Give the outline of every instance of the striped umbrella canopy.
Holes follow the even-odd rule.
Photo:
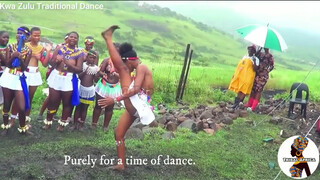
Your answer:
[[[286,50],[288,48],[282,36],[274,29],[270,27],[269,28],[269,23],[267,26],[255,25],[250,25],[237,29],[237,31],[240,35],[243,38],[248,41],[261,47],[267,48],[275,50],[282,51]]]

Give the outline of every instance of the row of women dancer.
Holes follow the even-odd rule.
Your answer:
[[[102,33],[110,55],[109,59],[103,61],[99,67],[97,66],[98,58],[98,52],[91,50],[80,50],[77,46],[79,36],[77,32],[72,32],[68,33],[64,43],[57,46],[51,56],[51,46],[43,47],[39,44],[40,34],[41,32],[39,28],[32,28],[30,32],[27,27],[19,27],[17,30],[17,43],[7,45],[9,38],[8,32],[0,31],[1,59],[1,65],[4,70],[0,79],[4,97],[2,134],[7,134],[10,127],[9,118],[10,109],[12,104],[12,109],[16,108],[19,113],[19,132],[25,134],[30,134],[29,130],[30,126],[26,124],[26,115],[30,109],[33,95],[37,88],[42,82],[38,77],[42,78],[39,70],[38,63],[41,62],[43,66],[51,65],[52,69],[47,79],[49,90],[46,119],[44,121],[44,129],[51,129],[53,116],[62,100],[62,115],[59,121],[58,131],[62,131],[68,124],[67,117],[71,117],[73,106],[76,106],[73,129],[77,128],[78,123],[83,124],[83,112],[87,110],[87,104],[93,103],[95,92],[98,98],[95,110],[99,115],[102,108],[110,107],[116,102],[122,102],[125,107],[125,111],[121,116],[117,127],[115,131],[115,137],[118,155],[119,158],[116,165],[110,168],[118,170],[124,170],[125,166],[125,151],[124,136],[126,132],[136,118],[140,118],[141,124],[150,124],[155,118],[150,105],[150,98],[153,93],[153,85],[152,74],[149,68],[141,63],[131,44],[125,43],[121,44],[118,49],[112,41],[112,35],[114,31],[119,26],[112,26]],[[105,87],[115,88],[118,80],[122,87],[120,93],[115,92]],[[95,88],[93,82],[98,79],[98,83]],[[86,40],[85,43],[92,42],[94,40]],[[131,75],[135,69],[136,75]]]
[[[12,114],[11,119],[19,118],[19,132],[23,134],[31,134],[28,122],[33,96],[38,86],[42,85],[42,79],[39,70],[39,61],[44,67],[51,66],[48,71],[47,81],[49,88],[49,95],[44,104],[47,110],[43,128],[50,129],[53,123],[53,118],[62,100],[62,114],[61,118],[58,122],[58,130],[62,132],[68,124],[68,120],[72,115],[73,107],[76,106],[74,114],[74,122],[71,129],[82,129],[89,104],[93,104],[95,95],[97,99],[94,110],[92,126],[96,127],[97,122],[102,109],[105,108],[105,118],[110,120],[105,122],[103,127],[107,128],[112,115],[112,109],[115,102],[121,102],[125,105],[126,109],[125,113],[121,116],[116,132],[116,140],[120,155],[124,153],[124,135],[135,118],[139,117],[142,123],[148,124],[155,118],[149,106],[150,97],[153,92],[153,85],[151,72],[146,66],[141,64],[139,59],[131,44],[124,43],[116,48],[117,44],[113,45],[109,47],[109,51],[114,47],[116,52],[113,51],[109,52],[111,57],[103,60],[100,66],[97,66],[98,62],[98,53],[92,49],[95,40],[91,37],[86,38],[85,42],[86,48],[81,51],[77,46],[79,35],[75,32],[69,32],[65,38],[65,42],[56,46],[55,50],[51,52],[51,44],[44,47],[39,44],[41,33],[40,29],[35,27],[30,30],[26,27],[18,27],[16,36],[17,42],[8,45],[9,37],[8,32],[0,31],[1,59],[1,63],[2,75],[0,79],[0,86],[2,87],[4,100],[3,113],[2,135],[6,135],[13,123],[9,121],[10,113]],[[136,70],[136,74],[133,78],[130,73]],[[121,55],[119,63],[119,56],[118,52]],[[95,80],[98,83],[94,86]],[[130,79],[127,79],[127,73]],[[120,87],[119,79],[122,85]],[[118,56],[114,56],[115,52]]]

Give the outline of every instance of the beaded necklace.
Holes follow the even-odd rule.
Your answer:
[[[5,45],[0,45],[0,53],[4,55],[6,54],[6,48],[9,46]]]
[[[85,61],[83,64],[83,72],[85,72],[89,75],[94,75],[98,72],[99,68],[97,65],[88,65]]]
[[[27,46],[32,50],[32,54],[35,55],[37,55],[41,53],[43,49],[43,46],[38,44],[35,46],[34,46],[29,42],[30,43],[26,43],[26,47]]]
[[[20,52],[22,56],[22,60],[25,60],[26,56],[30,53],[30,48],[25,45],[22,49],[21,47],[21,52]],[[17,51],[17,43],[12,43],[14,44],[10,44],[9,47],[8,45],[10,53]]]

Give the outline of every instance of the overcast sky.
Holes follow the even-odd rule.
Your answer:
[[[320,1],[256,1],[217,1],[199,1],[195,2],[189,1],[146,1],[150,4],[155,4],[160,6],[165,7],[169,4],[179,4],[183,3],[185,5],[187,4],[191,6],[196,3],[198,7],[198,5],[203,4],[206,9],[209,7],[224,7],[233,9],[233,10],[249,16],[253,18],[257,18],[265,22],[270,22],[270,24],[275,24],[287,27],[294,27],[296,28],[301,26],[301,29],[306,29],[320,33]]]

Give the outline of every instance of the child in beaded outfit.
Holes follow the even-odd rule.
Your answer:
[[[96,65],[95,64],[97,57],[98,56],[96,52],[92,50],[89,50],[86,57],[86,62],[83,63],[83,71],[79,74],[79,78],[81,81],[79,92],[80,100],[80,105],[77,106],[75,111],[74,114],[74,123],[70,130],[74,130],[77,129],[81,131],[82,132],[85,121],[87,113],[88,107],[88,106],[94,102],[95,91],[94,82],[94,78],[97,73],[98,73],[100,68]]]
[[[91,50],[95,50],[93,49],[94,47],[95,41],[93,37],[91,36],[87,36],[84,41],[85,48],[83,49],[82,50],[83,54],[84,52],[84,62],[86,61],[86,57],[88,53]],[[96,51],[97,55],[97,62],[96,60],[95,64],[98,65],[99,55]]]
[[[27,86],[25,81],[25,77],[24,73],[31,58],[32,51],[25,44],[26,39],[28,39],[30,32],[27,27],[22,26],[17,29],[17,36],[16,34],[17,43],[9,44],[6,55],[5,61],[6,67],[0,79],[0,85],[3,89],[4,98],[3,117],[3,121],[2,128],[5,130],[0,134],[5,135],[8,133],[8,129],[12,126],[9,123],[9,114],[10,108],[14,98],[16,99],[17,103],[18,110],[20,115],[19,118],[19,123],[20,127],[18,129],[19,133],[29,134],[33,134],[28,131],[29,127],[25,121],[26,115],[25,117],[25,112],[28,100],[26,100],[26,94],[29,92],[25,92]],[[19,44],[22,44],[20,53],[18,51]],[[20,39],[24,36],[25,38],[24,40]]]
[[[7,46],[9,39],[9,35],[7,31],[0,31],[0,78],[2,74],[3,73],[5,68],[6,68],[5,63],[6,58]],[[2,88],[0,85],[0,110],[2,110],[2,105],[4,101],[3,96]]]
[[[113,64],[111,58],[108,58],[104,59],[100,66],[100,70],[96,78],[97,79],[99,78],[98,83],[97,81],[95,92],[96,90],[96,102],[93,113],[92,120],[92,129],[96,129],[99,117],[101,114],[102,109],[98,104],[98,100],[101,99],[109,97],[114,99],[119,96],[121,95],[121,88],[119,80],[119,74],[116,72]],[[103,130],[106,131],[108,130],[108,126],[113,115],[114,103],[106,107],[105,108],[104,115],[104,119]],[[119,48],[120,44],[118,43],[113,43],[119,52]]]

